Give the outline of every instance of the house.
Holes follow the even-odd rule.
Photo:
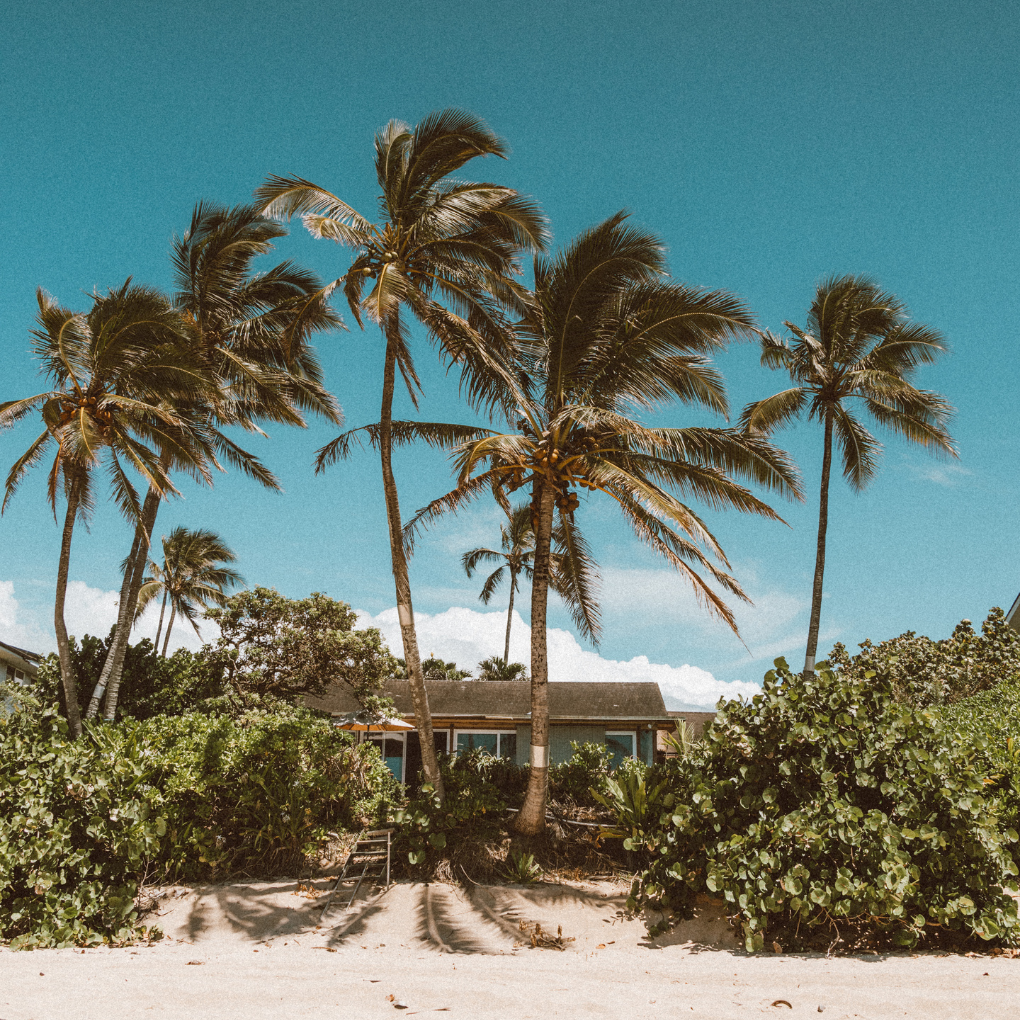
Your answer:
[[[38,664],[44,656],[0,641],[0,683],[9,682],[27,686],[29,681],[35,676],[38,670]],[[0,702],[0,718],[11,711],[14,701],[11,697],[5,697]]]
[[[658,731],[672,731],[680,714],[666,711],[658,685],[651,682],[553,682],[549,684],[550,758],[552,765],[566,761],[572,756],[571,741],[606,744],[617,761],[629,756],[652,764],[655,758]],[[450,752],[481,748],[522,765],[527,764],[530,752],[531,685],[523,681],[426,681],[437,751]],[[401,781],[416,776],[421,766],[421,752],[408,681],[390,681],[383,690],[396,705],[396,714],[409,729],[362,734],[362,738],[377,743],[392,772]],[[326,711],[338,719],[358,712],[360,705],[349,691],[338,687],[319,698],[305,698],[307,706]]]
[[[0,641],[0,683],[6,681],[15,682],[25,685],[35,676],[38,670],[38,664],[43,659],[42,655]]]
[[[1016,631],[1020,632],[1020,594],[1018,594],[1011,607],[1005,615],[1005,622],[1009,625]]]

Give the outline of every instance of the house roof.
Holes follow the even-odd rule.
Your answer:
[[[552,682],[548,684],[550,719],[628,721],[669,720],[658,685],[653,682]],[[436,718],[493,719],[526,719],[530,714],[531,684],[519,681],[425,681],[431,713]],[[319,698],[305,698],[305,705],[338,715],[357,711],[361,706],[347,689],[338,687]],[[390,681],[383,690],[392,698],[399,714],[403,716],[413,716],[413,708],[408,681]]]
[[[42,661],[43,655],[11,645],[0,640],[0,651],[5,651],[11,654],[30,670],[35,670],[37,664]]]

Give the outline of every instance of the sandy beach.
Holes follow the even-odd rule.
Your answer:
[[[657,939],[647,939],[643,921],[625,916],[623,888],[609,883],[541,884],[523,887],[398,883],[357,903],[349,913],[332,907],[319,927],[327,884],[281,880],[172,890],[148,920],[161,926],[167,937],[152,946],[74,950],[0,951],[0,1020],[136,1020],[143,1017],[228,1018],[449,1016],[453,1018],[682,1017],[732,1018],[757,1015],[851,1017],[1005,1018],[1015,1016],[1020,1002],[1020,960],[930,953],[844,957],[775,954],[748,956],[738,946],[718,904],[704,901],[696,917]],[[536,924],[554,940],[561,928],[563,949],[531,946]]]

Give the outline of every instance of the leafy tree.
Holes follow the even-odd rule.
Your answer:
[[[1002,608],[994,607],[982,625],[980,634],[976,634],[970,620],[962,620],[948,639],[934,640],[909,631],[895,638],[874,644],[868,639],[859,645],[860,652],[851,656],[842,643],[836,643],[828,659],[831,664],[839,667],[842,675],[861,678],[872,672],[889,682],[897,700],[919,707],[954,703],[994,687],[1003,680],[1020,675],[1020,635],[1006,622]]]
[[[380,451],[398,614],[426,775],[442,801],[443,783],[434,749],[431,722],[414,621],[397,488],[391,464],[393,442],[423,437],[439,447],[461,440],[465,431],[453,426],[393,423],[392,410],[396,372],[400,372],[415,407],[419,383],[410,346],[408,318],[418,319],[445,361],[460,367],[467,396],[475,406],[489,405],[503,393],[505,366],[513,353],[513,334],[505,325],[502,309],[525,313],[525,293],[511,278],[519,273],[518,252],[543,246],[546,224],[535,206],[508,187],[452,179],[472,158],[487,155],[506,156],[507,148],[479,119],[454,109],[430,114],[414,128],[393,120],[375,138],[375,167],[380,189],[381,222],[372,223],[336,195],[300,177],[271,177],[255,194],[267,215],[289,218],[302,213],[305,226],[314,237],[331,239],[354,250],[350,269],[331,286],[341,287],[358,325],[365,314],[380,327],[385,343],[380,419],[368,434]],[[318,453],[318,471],[348,452],[353,434],[347,432]]]
[[[508,662],[507,659],[493,656],[482,660],[479,664],[479,670],[478,679],[485,681],[525,681],[529,680],[526,665],[518,662]]]
[[[209,609],[205,615],[219,625],[221,635],[214,644],[203,647],[204,657],[225,686],[244,695],[271,695],[292,700],[303,695],[321,695],[338,683],[347,686],[367,709],[387,707],[378,692],[399,668],[397,660],[389,653],[377,629],[355,630],[356,615],[347,603],[336,601],[318,592],[299,600],[288,599],[272,589],[260,587],[231,596],[222,607]]]
[[[422,670],[426,680],[441,681],[457,681],[470,678],[470,672],[459,669],[455,662],[447,662],[433,655],[422,661]],[[404,668],[406,675],[406,665],[402,660],[398,660]]]
[[[323,385],[322,369],[309,339],[316,332],[342,326],[342,321],[330,308],[318,278],[288,261],[263,272],[254,272],[254,260],[269,253],[285,229],[249,205],[227,209],[201,203],[195,208],[189,230],[174,240],[172,253],[176,288],[174,304],[191,326],[192,356],[216,381],[217,390],[204,400],[173,404],[190,444],[199,446],[203,458],[218,468],[222,459],[268,488],[279,489],[278,482],[259,460],[227,436],[220,426],[235,425],[253,432],[264,421],[305,426],[303,411],[311,411],[339,424],[343,419],[339,406]],[[89,707],[88,716],[97,714],[102,690],[106,690],[106,719],[115,718],[123,659],[149,553],[161,494],[150,486],[124,574],[118,618],[119,633]],[[188,470],[189,465],[174,457],[173,447],[163,443],[159,453],[165,470]]]
[[[164,558],[162,566],[150,560],[150,574],[140,589],[136,614],[140,615],[151,601],[162,593],[162,603],[155,644],[158,648],[167,601],[172,609],[161,654],[165,659],[173,623],[178,613],[188,621],[200,637],[197,619],[199,612],[213,604],[223,606],[228,598],[224,589],[244,583],[243,576],[225,564],[233,563],[237,558],[216,534],[206,530],[193,531],[183,527],[178,527],[162,539]]]
[[[0,426],[9,426],[40,406],[45,429],[11,468],[7,479],[4,507],[28,469],[40,461],[52,443],[57,449],[49,474],[48,497],[55,516],[58,490],[64,488],[66,508],[57,578],[54,620],[70,730],[76,738],[81,732],[77,695],[63,613],[73,532],[76,520],[86,523],[94,507],[93,471],[105,459],[116,504],[129,520],[137,523],[141,514],[138,496],[126,470],[133,467],[159,496],[174,489],[156,449],[172,446],[175,457],[203,470],[192,451],[178,440],[180,421],[172,409],[174,403],[208,399],[212,383],[194,362],[186,324],[159,291],[130,284],[130,279],[118,290],[95,296],[89,313],[77,313],[61,307],[41,290],[33,350],[54,389],[0,405]]]
[[[528,794],[516,825],[523,834],[538,834],[545,826],[549,735],[546,621],[554,521],[561,527],[566,556],[560,582],[581,633],[596,642],[599,632],[594,563],[573,518],[580,503],[575,487],[609,494],[639,536],[689,580],[701,600],[736,632],[732,613],[710,582],[743,599],[741,586],[722,568],[729,565],[720,546],[694,511],[669,491],[776,520],[775,512],[732,477],[738,475],[786,495],[800,494],[789,459],[761,437],[732,429],[647,427],[635,415],[673,399],[725,413],[727,405],[722,380],[705,356],[731,336],[751,329],[750,316],[736,299],[720,292],[705,292],[667,281],[663,244],[651,233],[627,227],[620,213],[580,236],[553,260],[535,259],[535,295],[522,322],[522,373],[532,381],[533,398],[518,390],[519,431],[466,442],[457,455],[459,487],[422,510],[408,525],[408,533],[496,485],[512,490],[530,484],[535,545],[531,613],[532,750]]]
[[[814,670],[822,599],[833,435],[840,444],[844,477],[854,491],[862,491],[876,472],[880,445],[854,412],[856,400],[878,424],[933,452],[957,456],[946,426],[953,409],[939,394],[915,388],[910,380],[919,365],[934,363],[947,348],[940,334],[929,327],[909,321],[903,302],[863,277],[847,276],[825,279],[817,289],[805,329],[785,321],[792,338],[788,343],[768,332],[761,334],[761,361],[766,367],[786,370],[794,386],[746,407],[739,422],[751,433],[768,434],[805,414],[823,425],[823,454],[815,569],[804,672]]]
[[[177,715],[195,708],[199,703],[225,694],[221,681],[211,673],[201,655],[180,648],[167,658],[160,657],[151,640],[147,638],[128,646],[123,667],[126,682],[120,708],[122,715],[142,720],[155,715]],[[114,627],[105,639],[85,634],[79,642],[73,636],[68,639],[79,698],[79,709],[84,712],[84,700],[98,681],[115,636]],[[44,704],[57,705],[65,711],[58,658],[51,654],[42,662],[32,685],[32,691]]]

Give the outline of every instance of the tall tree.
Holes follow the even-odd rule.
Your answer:
[[[274,241],[287,230],[251,206],[227,208],[201,203],[195,207],[189,229],[173,241],[172,254],[176,291],[173,303],[193,326],[194,355],[203,369],[218,381],[213,401],[175,409],[189,438],[217,468],[219,457],[270,489],[280,488],[272,473],[222,431],[222,426],[233,425],[256,432],[260,422],[268,421],[305,427],[304,412],[311,411],[335,423],[343,422],[339,406],[324,386],[322,369],[310,339],[317,332],[343,326],[329,306],[328,297],[316,276],[287,261],[262,272],[255,272],[255,260],[272,252]],[[150,488],[123,577],[117,631],[87,713],[91,717],[98,712],[102,692],[106,692],[106,718],[114,719],[131,625],[148,557],[161,496]],[[173,463],[169,450],[162,451],[167,471],[187,466]]]
[[[739,422],[752,434],[767,435],[805,414],[823,426],[823,451],[815,566],[804,672],[814,672],[822,602],[833,436],[839,441],[844,477],[854,491],[862,491],[875,474],[881,444],[863,425],[855,409],[864,409],[876,423],[933,452],[957,456],[947,426],[953,408],[939,394],[915,388],[910,380],[918,366],[935,362],[948,349],[941,335],[930,327],[911,322],[903,302],[863,276],[829,277],[818,286],[804,329],[785,321],[792,338],[787,342],[768,332],[761,334],[761,363],[767,367],[787,371],[794,386],[746,406]]]
[[[535,206],[511,188],[450,178],[476,156],[506,156],[507,148],[479,119],[455,109],[432,113],[414,128],[393,120],[375,138],[375,168],[380,190],[380,220],[375,224],[331,192],[301,178],[270,177],[255,195],[268,215],[287,218],[299,213],[313,237],[331,239],[353,250],[354,257],[346,273],[331,286],[341,287],[356,321],[363,326],[363,314],[380,327],[384,343],[381,410],[375,436],[380,453],[396,598],[403,646],[426,774],[442,799],[444,793],[433,741],[432,726],[415,627],[396,481],[392,468],[394,388],[398,369],[415,407],[420,386],[410,346],[409,317],[421,323],[445,362],[459,366],[466,395],[475,407],[490,407],[505,392],[505,364],[513,358],[513,333],[504,325],[504,308],[519,316],[526,311],[525,291],[512,280],[519,272],[519,251],[540,248],[545,242],[545,221]],[[318,469],[335,460],[349,442],[349,433],[319,452]]]
[[[548,671],[546,621],[554,522],[561,526],[568,555],[561,579],[580,631],[595,642],[600,634],[593,561],[573,519],[580,503],[575,487],[610,495],[637,534],[690,582],[701,601],[736,632],[734,615],[713,585],[746,600],[719,544],[696,513],[673,493],[701,499],[714,508],[731,508],[776,519],[778,514],[732,477],[736,475],[784,495],[800,496],[795,471],[787,457],[763,438],[730,428],[653,428],[640,423],[636,416],[675,399],[725,414],[727,405],[722,379],[706,357],[730,338],[750,330],[751,318],[740,302],[725,293],[697,290],[667,280],[663,244],[652,234],[626,226],[622,212],[583,234],[551,260],[535,259],[535,297],[523,322],[522,368],[533,381],[534,397],[518,394],[518,430],[465,443],[457,455],[459,487],[422,510],[408,525],[409,534],[447,510],[458,508],[497,482],[512,490],[530,485],[535,545],[531,610],[531,738],[529,786],[516,826],[522,834],[535,835],[544,828],[549,761]]]
[[[150,574],[141,585],[136,612],[139,616],[152,600],[162,595],[162,604],[155,645],[158,650],[165,610],[168,602],[171,610],[161,656],[166,657],[172,627],[178,614],[191,624],[197,635],[201,636],[197,621],[198,614],[212,605],[223,606],[228,598],[227,589],[244,583],[243,577],[229,565],[237,560],[235,555],[215,533],[204,529],[194,530],[179,526],[162,539],[163,563],[149,562]]]
[[[76,686],[63,616],[74,522],[86,522],[94,506],[92,471],[105,459],[115,502],[130,521],[137,522],[141,514],[138,496],[127,469],[134,469],[157,494],[173,489],[156,449],[160,446],[173,448],[175,458],[189,459],[188,450],[177,445],[178,417],[167,407],[173,403],[208,399],[212,383],[194,362],[187,325],[163,296],[151,288],[131,285],[130,279],[118,290],[95,296],[88,314],[62,308],[40,289],[37,328],[32,332],[34,353],[55,388],[24,399],[0,404],[0,427],[10,425],[40,407],[45,429],[9,470],[3,509],[30,467],[39,462],[53,443],[57,449],[49,474],[48,496],[55,515],[58,491],[62,487],[67,501],[59,561],[54,618],[68,720],[75,737],[81,732]]]

